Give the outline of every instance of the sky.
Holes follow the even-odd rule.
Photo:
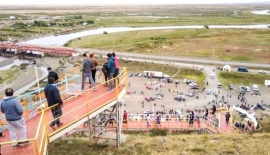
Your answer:
[[[87,5],[110,4],[209,4],[213,3],[217,4],[232,3],[244,3],[265,2],[270,3],[270,0],[0,0],[0,5],[37,5],[44,4],[53,5],[57,4],[66,5],[72,5],[70,4],[77,5],[82,5],[89,4]]]

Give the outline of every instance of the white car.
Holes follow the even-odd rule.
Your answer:
[[[264,74],[268,73],[267,72],[263,70],[260,70],[259,73]]]
[[[176,97],[183,99],[185,99],[185,96],[183,95],[179,95]]]
[[[246,92],[250,92],[250,88],[247,86],[246,85],[245,90]]]
[[[162,99],[163,97],[159,95],[156,95],[155,98],[158,99]]]
[[[138,77],[141,77],[143,75],[140,73],[139,72]]]
[[[183,79],[183,83],[186,83],[188,80],[187,79]]]
[[[142,114],[153,114],[152,110],[146,110],[142,112],[144,113]]]
[[[193,97],[195,95],[191,92],[187,92],[186,95],[187,96]]]
[[[219,82],[217,85],[217,88],[221,88],[222,86],[221,82],[220,84]]]

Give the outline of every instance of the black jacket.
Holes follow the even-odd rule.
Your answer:
[[[55,71],[51,70],[50,70],[48,74],[48,78],[51,77],[53,77],[56,82],[58,79],[58,75]]]
[[[54,105],[58,103],[61,105],[63,104],[63,100],[62,102],[59,91],[56,87],[57,86],[51,85],[53,84],[48,84],[45,88],[44,90],[46,99],[47,99],[47,102],[49,107]]]

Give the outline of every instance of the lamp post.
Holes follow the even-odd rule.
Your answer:
[[[40,89],[39,82],[38,74],[37,69],[36,60],[33,60],[32,64],[34,65],[35,69],[36,78],[38,89]]]

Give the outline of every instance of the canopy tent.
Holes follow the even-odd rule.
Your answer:
[[[230,65],[226,65],[223,67],[223,71],[226,71],[231,72],[231,66]]]

